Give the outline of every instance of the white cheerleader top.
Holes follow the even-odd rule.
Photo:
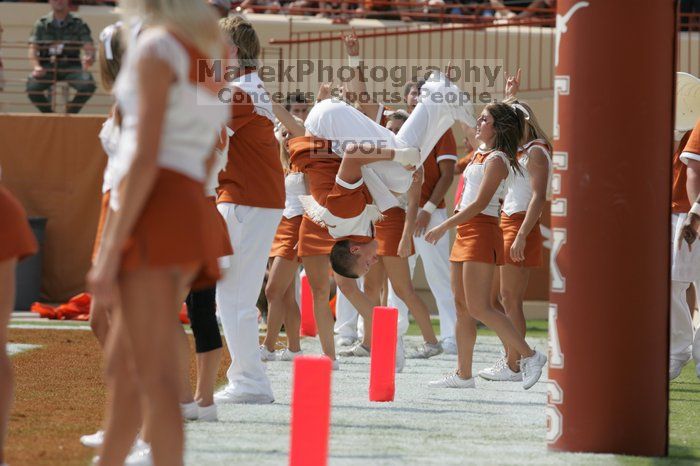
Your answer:
[[[511,182],[508,184],[504,200],[503,208],[503,212],[509,216],[519,212],[526,212],[533,195],[531,183],[531,177],[528,170],[528,163],[531,151],[539,149],[543,151],[548,161],[549,173],[547,183],[547,192],[549,192],[549,187],[551,184],[551,167],[552,169],[551,157],[545,141],[538,139],[529,142],[522,147],[518,161],[522,170],[522,176],[518,174],[512,177]]]
[[[486,165],[490,162],[497,159],[501,159],[508,169],[509,176],[502,181],[493,196],[488,205],[481,213],[490,216],[499,217],[501,209],[501,202],[504,197],[509,180],[512,176],[510,166],[506,154],[500,151],[484,151],[477,149],[474,153],[472,160],[466,168],[463,174],[464,179],[463,188],[458,206],[456,210],[459,211],[463,210],[470,204],[476,200],[484,175]]]
[[[103,194],[111,190],[113,186],[112,179],[112,173],[114,161],[114,156],[116,155],[120,136],[120,128],[116,124],[114,116],[110,116],[103,124],[100,132],[98,136],[104,151],[107,156],[107,164],[104,171],[103,178],[102,192]]]
[[[170,86],[167,104],[165,112],[158,156],[158,166],[177,172],[203,183],[207,180],[205,161],[211,154],[221,129],[229,119],[230,107],[219,100],[217,94],[204,83],[199,83],[196,74],[197,59],[207,58],[192,46],[175,37],[172,33],[161,27],[154,27],[141,33],[127,52],[123,67],[115,83],[114,94],[122,115],[121,135],[113,165],[112,186],[117,187],[130,168],[136,151],[139,108],[139,94],[137,63],[145,57],[159,59],[169,64],[177,78]],[[118,196],[112,195],[111,205],[114,210],[119,208]]]

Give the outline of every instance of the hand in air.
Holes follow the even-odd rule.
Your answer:
[[[505,95],[506,99],[511,98],[515,98],[519,90],[521,79],[521,70],[519,67],[515,76],[507,75],[506,76]]]
[[[351,33],[342,36],[343,42],[344,42],[347,54],[352,57],[359,56],[359,40],[357,36],[356,32],[353,27]]]

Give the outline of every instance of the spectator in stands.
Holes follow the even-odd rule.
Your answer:
[[[208,4],[212,6],[215,10],[220,18],[227,18],[231,9],[231,0],[208,0]]]
[[[96,88],[92,75],[88,70],[95,58],[95,50],[89,26],[79,18],[69,13],[69,0],[49,0],[52,11],[38,20],[34,25],[29,41],[29,60],[34,67],[26,85],[28,97],[41,112],[48,113],[54,111],[45,92],[58,81],[66,81],[76,92],[74,98],[67,105],[67,113],[78,113],[86,102],[90,99]]]

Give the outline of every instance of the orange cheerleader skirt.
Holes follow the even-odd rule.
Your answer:
[[[336,241],[328,232],[328,230],[315,223],[305,215],[302,219],[299,231],[299,237],[297,253],[300,258],[314,256],[325,255],[329,255]]]
[[[539,220],[528,235],[526,239],[525,252],[524,250],[525,258],[523,262],[517,262],[513,261],[510,255],[510,249],[525,218],[525,214],[521,213],[517,213],[509,216],[502,212],[500,223],[503,234],[505,263],[511,265],[527,267],[538,267],[542,266],[543,260],[543,240],[540,228]]]
[[[377,251],[377,256],[385,256],[398,257],[398,248],[403,232],[406,214],[404,210],[398,207],[394,207],[383,213],[383,219],[375,224],[374,234],[378,244]],[[413,242],[411,242],[411,254],[414,254]]]
[[[457,235],[451,252],[450,259],[451,262],[468,262],[466,261],[479,262],[500,265],[504,265],[504,257],[503,234],[499,226],[497,217],[490,216],[483,214],[479,214],[457,228]]]
[[[166,169],[160,169],[153,189],[125,245],[122,257],[121,271],[126,272],[141,268],[153,268],[198,265],[199,273],[192,285],[193,290],[213,287],[221,276],[217,258],[233,253],[225,222],[217,210],[214,201],[204,196],[202,183],[176,172]]]
[[[12,194],[5,188],[0,185],[0,261],[4,261],[16,258],[20,260],[37,252],[38,246],[36,239],[29,225],[25,210]]]
[[[101,207],[93,249],[92,258],[93,263],[95,262],[100,245],[103,234],[106,221],[107,214],[109,209],[110,195],[110,191],[108,191],[103,194],[101,202]]]
[[[281,257],[287,260],[292,261],[298,260],[297,253],[297,247],[299,240],[299,234],[303,216],[299,215],[291,218],[287,218],[283,216],[280,222],[271,248],[270,257]]]

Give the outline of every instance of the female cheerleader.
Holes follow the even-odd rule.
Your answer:
[[[5,466],[4,443],[6,437],[13,394],[13,371],[6,349],[8,338],[7,328],[15,302],[15,269],[18,261],[36,253],[38,247],[34,236],[29,226],[25,212],[23,208],[7,189],[0,185],[0,216],[2,223],[0,230],[0,464]]]
[[[278,126],[276,133],[280,142],[283,165],[285,169],[285,208],[270,251],[271,266],[265,292],[268,303],[267,329],[265,339],[260,348],[262,361],[272,361],[276,360],[289,361],[301,354],[299,335],[301,320],[297,302],[295,281],[299,267],[297,248],[300,228],[304,211],[299,199],[299,195],[306,195],[304,176],[295,164],[291,162],[288,147],[289,131]],[[275,348],[281,328],[284,323],[288,342],[287,348],[277,353]],[[303,125],[303,120],[297,119],[298,125]]]
[[[526,127],[522,147],[518,154],[518,160],[523,176],[515,176],[508,185],[501,214],[500,225],[503,232],[505,265],[500,268],[500,293],[505,311],[519,334],[524,337],[526,332],[526,323],[523,311],[523,303],[531,268],[542,267],[542,238],[540,230],[540,218],[546,203],[548,189],[551,177],[551,144],[546,134],[539,125],[531,108],[523,102],[518,103],[526,112]],[[488,380],[507,381],[520,381],[522,376],[517,363],[521,355],[513,348],[506,348],[506,357],[499,359],[494,366],[481,370],[478,375]]]
[[[113,328],[107,340],[108,365],[126,362],[134,367],[138,383],[137,393],[122,393],[132,389],[115,380],[113,409],[136,414],[118,427],[108,424],[98,465],[122,465],[139,427],[138,410],[130,410],[129,405],[140,398],[146,423],[149,427],[153,461],[157,465],[182,465],[183,432],[179,401],[180,362],[177,356],[180,328],[175,316],[193,280],[212,286],[219,276],[217,260],[220,246],[228,241],[223,230],[211,229],[213,212],[202,193],[209,168],[213,163],[215,136],[228,118],[229,109],[216,98],[222,84],[196,78],[197,60],[221,57],[225,48],[212,11],[205,3],[186,0],[125,0],[120,3],[127,23],[133,19],[144,20],[146,30],[133,42],[114,89],[122,120],[120,144],[114,162],[110,205],[114,212],[105,230],[97,259],[88,275],[88,288],[99,301],[115,309]],[[120,337],[130,344],[130,351],[123,353],[114,350]]]
[[[496,265],[503,265],[503,236],[498,224],[500,209],[499,199],[504,195],[506,181],[510,171],[521,172],[515,156],[524,128],[523,115],[520,110],[504,103],[496,103],[487,105],[477,121],[477,138],[482,144],[464,173],[465,185],[461,201],[456,214],[426,234],[426,241],[436,243],[451,227],[458,227],[457,236],[450,258],[452,282],[457,310],[457,322],[456,335],[458,351],[458,364],[456,372],[428,385],[438,388],[474,388],[475,384],[472,375],[472,362],[476,333],[476,321],[481,321],[494,330],[505,344],[519,352],[523,357],[521,364],[524,388],[528,389],[537,382],[547,359],[545,355],[531,349],[506,316],[495,309],[492,304],[492,289]]]

